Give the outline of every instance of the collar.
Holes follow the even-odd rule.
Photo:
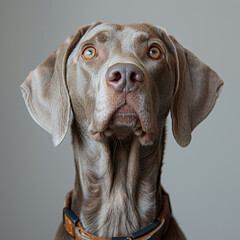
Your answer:
[[[68,234],[76,240],[151,240],[160,240],[167,232],[172,214],[171,211],[171,207],[169,197],[165,191],[162,186],[161,188],[163,199],[160,215],[155,222],[140,230],[128,236],[118,237],[106,238],[102,238],[94,235],[88,232],[84,229],[80,220],[71,209],[71,202],[72,190],[66,196],[65,203],[65,207],[63,210],[63,223],[64,227]]]

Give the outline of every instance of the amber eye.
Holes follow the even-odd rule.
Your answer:
[[[148,54],[148,56],[155,60],[160,59],[162,56],[162,51],[157,47],[153,46],[151,47],[150,48]]]
[[[85,48],[82,52],[82,56],[85,60],[89,60],[93,59],[96,55],[96,49],[93,47],[89,47]]]

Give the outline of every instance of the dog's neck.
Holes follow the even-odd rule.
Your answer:
[[[124,236],[136,231],[152,223],[158,215],[161,201],[160,181],[161,167],[164,149],[165,128],[161,129],[159,140],[150,146],[141,146],[136,136],[130,136],[123,140],[110,139],[103,143],[95,141],[88,132],[82,133],[76,123],[73,120],[72,129],[72,136],[75,162],[76,172],[75,185],[73,190],[72,203],[72,210],[78,215],[87,231],[100,237],[115,236]]]

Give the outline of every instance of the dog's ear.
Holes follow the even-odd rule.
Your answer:
[[[71,111],[70,100],[66,83],[66,66],[68,58],[74,48],[81,38],[91,25],[89,25],[80,29],[75,36],[71,36],[54,52],[42,63],[30,73],[24,82],[20,87],[28,110],[33,119],[44,129],[52,135],[53,142],[55,146],[60,144],[66,135],[68,129]]]
[[[174,137],[180,146],[185,147],[191,142],[191,133],[196,126],[207,117],[215,105],[216,101],[220,94],[223,86],[223,82],[217,74],[208,66],[204,63],[191,52],[183,47],[174,37],[170,36],[169,40],[171,40],[175,48],[176,68],[177,78],[176,87],[171,108],[172,126]]]

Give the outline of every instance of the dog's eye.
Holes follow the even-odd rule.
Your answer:
[[[89,47],[85,48],[82,52],[82,55],[83,59],[88,60],[89,60],[93,59],[96,55],[96,49],[93,47]]]
[[[162,51],[157,47],[153,46],[151,47],[150,48],[148,54],[149,57],[155,60],[160,59],[162,56]]]

